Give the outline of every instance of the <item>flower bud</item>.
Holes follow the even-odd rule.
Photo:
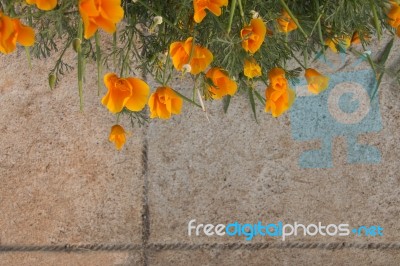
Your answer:
[[[56,84],[56,80],[57,78],[55,74],[54,73],[50,73],[48,78],[49,84],[51,90],[54,89],[54,88]]]
[[[73,41],[73,43],[72,43],[74,51],[77,53],[81,52],[81,43],[82,43],[81,39],[77,38],[76,37]]]

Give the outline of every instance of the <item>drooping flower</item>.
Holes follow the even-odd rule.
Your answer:
[[[244,50],[253,54],[259,50],[264,41],[267,30],[265,25],[262,19],[259,18],[255,18],[250,21],[250,25],[246,26],[241,30],[242,46]]]
[[[281,32],[283,32],[287,33],[297,29],[297,26],[295,22],[285,10],[283,10],[280,17],[277,19],[278,27]]]
[[[270,83],[265,92],[266,100],[265,112],[270,112],[273,117],[277,117],[281,115],[285,112],[291,107],[294,102],[295,98],[295,92],[290,88],[287,80],[285,76],[285,71],[280,68],[272,68],[268,74]]]
[[[194,75],[198,74],[206,69],[213,60],[213,55],[207,48],[197,45],[192,49],[193,42],[193,38],[191,37],[186,40],[187,41],[181,42],[175,42],[170,45],[170,53],[172,58],[173,64],[176,69],[180,71],[182,70],[184,65],[189,64],[191,68],[190,73]],[[193,49],[193,54],[191,54]]]
[[[124,15],[124,11],[121,5],[121,0],[79,0],[79,9],[84,25],[84,37],[87,39],[91,38],[95,33],[99,27],[105,31],[109,33],[114,33],[116,29],[116,24],[122,19]]]
[[[329,85],[329,77],[323,75],[314,69],[310,68],[309,68],[305,70],[305,77],[307,81],[308,85],[308,89],[311,93],[316,94],[318,94],[323,91],[327,89]]]
[[[247,78],[252,79],[252,78],[261,76],[262,72],[261,67],[252,56],[250,59],[246,59],[244,63],[244,74]]]
[[[206,9],[207,9],[215,15],[220,16],[222,11],[221,10],[222,6],[227,6],[228,4],[228,0],[193,0],[194,14],[194,20],[196,23],[200,23],[204,18],[206,15]]]
[[[41,10],[48,11],[54,9],[57,5],[57,0],[26,0],[27,3],[31,5],[34,4],[36,4],[37,8]]]
[[[137,78],[127,77],[129,78],[119,78],[115,73],[109,73],[104,76],[104,82],[108,90],[107,94],[102,98],[102,104],[106,106],[111,113],[116,113],[121,112],[124,107],[131,111],[135,112],[140,111],[145,107],[148,97],[150,90],[149,86],[142,80]]]
[[[154,118],[169,119],[172,114],[180,114],[182,108],[183,102],[182,98],[175,93],[170,87],[159,87],[150,97],[148,104],[150,109],[151,115],[150,113],[150,118]]]
[[[351,39],[351,43],[352,45],[356,45],[361,43],[361,41],[358,31],[355,31]],[[371,38],[368,34],[364,34],[364,37],[363,35],[364,40],[370,40]]]
[[[351,38],[348,36],[344,36],[342,37],[338,37],[326,40],[325,43],[333,52],[338,53],[339,51],[337,47],[338,46],[339,46],[344,49],[347,49],[351,44]]]
[[[16,48],[17,42],[23,46],[32,46],[35,41],[35,35],[34,30],[30,27],[22,24],[19,19],[13,19],[5,15],[0,11],[0,52],[6,54],[13,52]]]
[[[117,124],[117,125],[112,126],[111,131],[109,137],[109,141],[114,143],[117,150],[121,150],[124,145],[126,141],[126,133],[122,126],[121,126]]]
[[[235,81],[231,79],[230,78],[227,72],[220,68],[214,67],[216,68],[212,68],[206,73],[206,77],[210,79],[211,80],[213,85],[206,84],[208,89],[211,93],[211,97],[214,99],[220,99],[225,96],[227,95],[231,95],[232,96],[236,93],[237,89],[237,85]]]
[[[388,13],[387,15],[388,19],[388,24],[395,28],[398,28],[400,25],[400,6],[395,1],[391,1],[391,8]]]

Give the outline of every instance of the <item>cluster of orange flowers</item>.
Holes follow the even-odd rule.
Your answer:
[[[147,104],[150,110],[150,118],[157,118],[166,119],[181,112],[183,100],[173,89],[165,85],[159,87],[151,95],[149,85],[139,78],[131,77],[119,77],[113,73],[109,73],[104,76],[104,83],[108,90],[101,102],[113,114],[119,113],[125,108],[133,112],[138,112],[143,110]],[[238,88],[236,81],[221,66],[209,67],[213,60],[213,55],[210,50],[196,43],[195,38],[190,37],[185,40],[173,42],[168,49],[173,65],[176,70],[195,75],[203,73],[206,80],[205,86],[213,99],[220,99],[228,95],[233,96]],[[121,21],[124,16],[124,10],[121,5],[121,0],[79,0],[79,10],[84,26],[84,38],[88,39],[92,37],[99,28],[109,33],[115,32],[117,23]],[[242,48],[248,53],[243,63],[243,72],[248,80],[262,76],[262,68],[257,62],[254,56],[264,45],[266,36],[274,34],[262,19],[255,15],[248,24],[244,25],[240,33]],[[265,92],[266,101],[265,106],[265,112],[271,113],[273,117],[278,117],[288,110],[292,105],[295,99],[295,92],[290,87],[283,68],[276,67],[268,71],[269,82]],[[11,18],[0,12],[0,52],[7,54],[15,51],[17,42],[24,46],[32,46],[35,41],[35,34],[32,28],[21,23],[19,19]],[[228,6],[228,0],[193,0],[194,13],[193,20],[200,24],[209,11],[216,16],[222,15],[222,8]],[[329,84],[329,78],[323,75],[314,69],[305,67],[305,75],[310,93],[317,94],[325,90]],[[298,23],[294,17],[284,9],[276,21],[279,31],[287,34],[298,29]],[[338,44],[345,48],[361,42],[357,32],[352,36],[338,36],[332,39],[327,39],[325,44],[337,53]],[[116,149],[121,149],[126,141],[126,131],[119,125],[113,125],[109,140],[115,143]],[[391,8],[387,15],[388,19],[388,24],[397,29],[397,33],[400,37],[400,6],[395,2],[391,2]],[[57,0],[26,0],[27,5],[35,5],[39,9],[47,11],[57,7]]]

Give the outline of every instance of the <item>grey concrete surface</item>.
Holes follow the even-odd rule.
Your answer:
[[[95,243],[174,244],[251,243],[282,242],[277,238],[256,236],[250,243],[242,237],[187,236],[187,223],[194,218],[199,223],[259,222],[312,223],[347,223],[354,227],[364,225],[379,225],[384,227],[384,236],[380,237],[308,237],[291,237],[286,241],[308,243],[351,242],[360,243],[383,242],[398,242],[400,238],[400,209],[399,166],[400,87],[391,77],[385,77],[379,92],[380,112],[383,130],[362,134],[357,138],[360,143],[374,145],[381,153],[381,162],[377,164],[352,164],[347,161],[348,145],[344,136],[334,138],[332,151],[333,167],[326,169],[304,169],[298,164],[302,152],[321,146],[318,140],[301,142],[293,138],[291,116],[286,114],[277,120],[264,113],[262,105],[257,107],[258,123],[254,121],[248,99],[244,96],[234,96],[227,115],[223,113],[221,102],[206,103],[210,123],[202,111],[185,102],[182,114],[167,121],[153,120],[147,128],[135,128],[122,151],[118,153],[108,141],[109,129],[116,121],[101,104],[97,91],[95,68],[88,63],[85,90],[85,111],[80,113],[75,72],[68,74],[53,92],[47,89],[47,74],[54,60],[34,61],[32,71],[27,68],[24,53],[0,57],[1,74],[0,79],[0,147],[0,245],[37,245]],[[184,251],[180,250],[159,251],[149,248],[146,252],[22,253],[0,253],[0,265],[396,265],[400,258],[400,252],[395,250],[375,250],[343,249],[334,251],[321,249],[209,250]],[[332,67],[317,61],[312,66],[325,73],[347,72],[368,69],[368,65],[364,63],[354,66],[355,59],[349,56],[342,67],[336,56],[328,54],[333,63]],[[170,86],[190,96],[191,82],[177,78]],[[147,141],[148,172],[143,177],[142,150]],[[391,56],[389,65],[398,65],[399,56]],[[67,57],[71,64],[75,63],[74,53],[70,52]],[[383,50],[383,43],[374,43],[374,50]],[[144,210],[142,204],[143,193],[147,200]],[[148,81],[154,90],[156,83]],[[397,40],[394,51],[399,48]]]
[[[49,91],[47,79],[48,72],[54,62],[54,58],[43,61],[34,60],[32,70],[28,69],[25,53],[1,56],[0,101],[1,102],[0,133],[0,243],[4,245],[14,244],[25,245],[36,245],[78,243],[140,243],[141,233],[141,219],[140,212],[142,203],[141,152],[142,134],[139,129],[131,135],[123,152],[116,152],[112,144],[108,142],[108,133],[115,120],[102,105],[97,95],[96,74],[94,67],[88,66],[85,89],[85,109],[83,113],[79,111],[79,101],[76,83],[76,72],[72,72],[64,77],[54,91]],[[74,53],[69,51],[67,59],[70,64],[75,64]]]

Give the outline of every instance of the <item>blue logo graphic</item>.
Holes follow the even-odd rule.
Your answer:
[[[352,164],[357,163],[363,163],[368,164],[381,162],[381,152],[374,146],[360,144],[357,139],[360,134],[382,131],[382,123],[379,108],[379,102],[377,94],[371,102],[370,96],[377,83],[373,70],[363,70],[354,72],[341,72],[330,75],[330,81],[329,88],[318,95],[314,95],[308,92],[305,80],[296,86],[297,98],[290,112],[292,131],[292,135],[295,140],[302,141],[306,141],[321,140],[321,147],[317,150],[308,150],[303,152],[300,157],[299,162],[300,167],[305,168],[328,168],[333,167],[332,156],[332,142],[335,137],[343,136],[347,138],[347,145],[348,149],[347,158],[347,162]]]

